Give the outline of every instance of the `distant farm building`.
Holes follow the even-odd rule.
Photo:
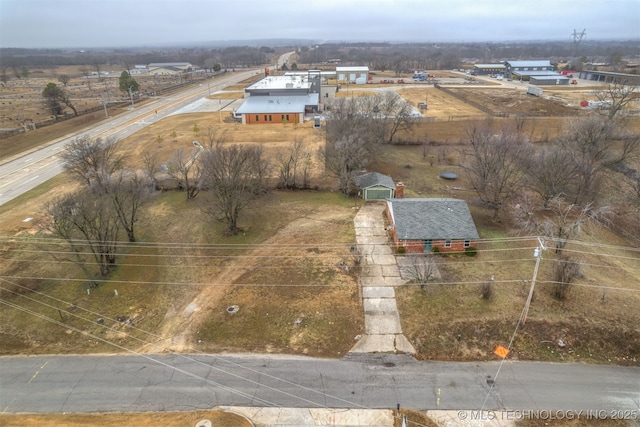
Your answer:
[[[369,68],[366,66],[355,66],[351,67],[336,67],[336,76],[338,84],[366,84],[368,80]]]
[[[152,63],[148,64],[148,69],[150,74],[155,75],[174,75],[192,71],[193,67],[191,63],[185,62],[170,62],[168,63]]]
[[[603,82],[617,82],[635,85],[640,85],[640,76],[633,74],[614,72],[600,71],[588,70],[584,70],[580,72],[579,77],[582,79]]]

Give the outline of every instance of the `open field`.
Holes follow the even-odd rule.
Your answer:
[[[100,106],[104,103],[108,105],[130,101],[129,94],[120,91],[118,78],[124,69],[120,66],[103,67],[100,72],[108,72],[108,75],[87,77],[80,71],[80,67],[67,66],[53,69],[34,69],[28,78],[18,79],[12,79],[2,85],[0,93],[0,129],[9,129],[18,128],[27,123],[44,121],[54,118],[43,103],[42,92],[46,85],[51,82],[66,90],[71,101],[79,112],[88,109]],[[152,96],[160,89],[183,83],[182,76],[157,76],[140,74],[133,76],[140,85],[139,96]],[[65,87],[59,80],[58,76],[67,74],[71,78]],[[69,115],[73,114],[70,108],[66,108],[65,114]]]
[[[341,265],[355,266],[347,251],[354,240],[353,218],[357,201],[326,191],[272,192],[242,213],[240,226],[245,232],[233,237],[223,237],[223,226],[204,217],[201,208],[206,192],[188,203],[181,192],[159,192],[145,208],[138,226],[141,241],[149,246],[125,245],[119,258],[120,265],[108,282],[87,293],[87,285],[73,265],[42,254],[43,207],[51,197],[73,188],[66,176],[61,176],[0,208],[2,274],[33,277],[19,280],[13,289],[33,288],[59,299],[53,307],[43,308],[44,295],[30,293],[19,295],[5,292],[4,299],[30,308],[68,325],[67,329],[6,309],[0,313],[3,353],[114,352],[108,341],[141,351],[244,351],[293,353],[337,357],[347,352],[363,328],[362,309],[357,287],[357,267],[346,271]],[[534,241],[483,243],[478,257],[437,257],[444,281],[424,290],[411,285],[396,290],[404,331],[423,359],[492,360],[495,344],[506,344],[518,318],[531,280]],[[545,253],[529,318],[515,342],[513,358],[540,360],[571,360],[638,365],[640,312],[631,308],[640,305],[640,259],[621,248],[629,244],[606,230],[592,230],[579,250],[585,267],[580,283],[610,287],[606,292],[600,287],[573,287],[568,301],[558,302],[549,296],[550,268],[557,262],[552,250]],[[403,181],[409,197],[453,197],[467,200],[482,238],[509,238],[518,234],[505,223],[494,222],[489,212],[479,206],[461,167],[466,129],[485,114],[465,102],[433,87],[397,87],[399,93],[413,104],[426,100],[430,107],[424,114],[437,120],[421,123],[398,139],[419,145],[384,146],[369,169],[391,175],[395,181]],[[316,151],[324,145],[324,134],[309,123],[294,125],[242,126],[217,113],[194,113],[171,116],[120,142],[118,148],[128,154],[128,166],[140,169],[142,153],[157,153],[160,163],[167,164],[179,148],[191,153],[193,139],[207,145],[209,128],[224,137],[224,144],[260,144],[269,158],[276,159],[297,139],[304,140],[314,160],[312,186],[321,189],[335,188],[335,181],[326,175]],[[509,110],[545,112],[551,116],[528,119],[525,128],[535,141],[556,136],[567,118],[582,113],[560,101],[511,94],[508,90],[471,87],[455,89],[499,112]],[[496,277],[492,299],[484,300],[479,297],[479,285],[492,275]],[[211,98],[229,99],[241,95],[241,84]],[[442,170],[457,172],[460,178],[453,182],[437,178]],[[376,89],[375,85],[353,88],[354,97]],[[89,339],[72,331],[74,327],[94,335]],[[494,119],[494,126],[511,123],[512,119]],[[50,280],[64,275],[71,277],[69,283]],[[603,255],[596,242],[611,244]],[[238,313],[229,315],[228,306],[239,305]],[[75,317],[89,309],[88,321]],[[560,338],[568,345],[560,351],[556,344]],[[106,319],[103,326],[95,323],[97,316]]]

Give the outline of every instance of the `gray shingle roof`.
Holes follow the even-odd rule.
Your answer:
[[[355,180],[358,187],[363,189],[379,185],[392,189],[395,189],[395,184],[390,176],[381,174],[376,172],[373,172],[358,176]]]
[[[470,240],[479,238],[474,222],[466,202],[462,200],[446,198],[409,198],[405,199],[390,199],[386,202],[390,205],[390,209],[396,229],[398,239],[406,240],[438,240],[443,239]]]

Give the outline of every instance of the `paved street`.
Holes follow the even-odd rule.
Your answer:
[[[360,354],[337,360],[287,356],[225,355],[36,356],[0,358],[0,406],[3,412],[13,413],[26,412],[175,411],[203,409],[221,405],[247,407],[389,409],[398,405],[419,410],[438,409],[511,409],[585,410],[618,409],[637,410],[640,402],[640,368],[595,365],[511,362],[504,363],[494,390],[490,392],[487,380],[495,377],[499,362],[485,363],[420,362],[406,355]]]

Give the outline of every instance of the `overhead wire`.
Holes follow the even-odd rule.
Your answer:
[[[155,347],[159,347],[164,351],[168,351],[184,359],[206,366],[210,369],[215,370],[270,390],[305,401],[307,403],[314,403],[318,406],[323,406],[308,400],[257,382],[233,373],[227,372],[217,367],[202,362],[183,354],[178,354],[154,342],[147,341],[124,332],[128,336],[139,342]],[[253,369],[214,355],[206,355],[220,361],[275,380],[315,393],[322,395],[325,399],[328,397],[333,400],[353,405],[352,407],[360,407],[365,408],[365,406],[311,388]],[[123,331],[103,325],[91,320],[78,316],[71,312],[65,310],[66,314],[80,319],[96,326],[100,326],[116,332],[122,333]],[[58,310],[62,309],[45,303],[10,290],[0,286],[1,289],[53,309]],[[156,334],[134,326],[135,330],[140,331],[159,340],[164,338]],[[45,294],[34,290],[35,293],[51,299],[71,305],[71,303]],[[76,308],[104,318],[108,318],[95,312],[74,305]],[[104,339],[100,340],[106,343],[114,345],[119,348],[123,349],[125,347]],[[30,289],[15,283],[5,280],[7,282],[23,289],[28,290]],[[133,350],[127,349],[130,352],[137,354],[142,354]],[[203,352],[193,349],[199,354],[205,355]],[[114,323],[118,319],[111,319]]]

